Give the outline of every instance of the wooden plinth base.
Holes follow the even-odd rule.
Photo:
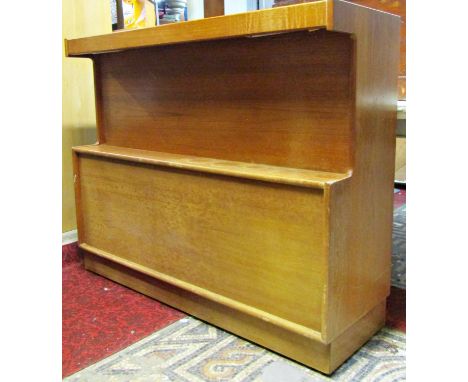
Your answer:
[[[308,338],[257,318],[230,308],[164,282],[158,280],[116,263],[84,251],[85,265],[86,269],[101,275],[194,316],[247,339],[327,374],[331,373],[338,367],[385,324],[385,301],[383,301],[329,344],[323,343],[315,339]]]

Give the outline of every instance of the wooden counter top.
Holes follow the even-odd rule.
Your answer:
[[[83,56],[115,51],[161,45],[166,45],[198,41],[285,32],[321,28],[331,29],[332,20],[329,11],[332,1],[323,0],[315,2],[238,14],[202,19],[147,28],[131,30],[96,36],[69,40],[65,40],[67,56]]]
[[[73,151],[83,154],[120,160],[181,169],[255,180],[313,188],[323,189],[328,186],[336,182],[349,178],[351,174],[316,171],[267,165],[201,157],[160,152],[119,147],[102,144],[100,145],[94,145],[75,147]]]

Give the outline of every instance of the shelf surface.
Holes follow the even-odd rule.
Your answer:
[[[313,188],[325,189],[328,186],[336,182],[349,178],[352,174],[316,171],[242,162],[192,156],[135,149],[105,145],[105,144],[98,145],[80,146],[73,149],[76,153],[127,161],[137,163],[142,163],[188,170],[194,171],[271,182]]]
[[[331,0],[322,0],[314,2],[237,14],[209,18],[126,31],[84,38],[65,40],[67,56],[83,56],[115,51],[154,46],[226,38],[267,34],[330,27],[332,12],[329,11]]]

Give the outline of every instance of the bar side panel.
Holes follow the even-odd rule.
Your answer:
[[[354,33],[356,42],[355,51],[355,91],[356,95],[355,146],[355,166],[349,182],[334,184],[331,188],[330,215],[330,266],[328,326],[327,340],[332,340],[376,306],[385,301],[390,291],[392,238],[393,200],[398,63],[400,18],[342,1],[334,1],[334,29]]]

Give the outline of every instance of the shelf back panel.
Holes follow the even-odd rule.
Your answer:
[[[326,171],[345,172],[352,168],[352,111],[354,106],[353,63],[353,39],[347,34],[318,30],[257,37],[247,37],[224,40],[155,47],[95,55],[95,73],[100,91],[96,94],[101,143],[132,148],[223,159]]]

